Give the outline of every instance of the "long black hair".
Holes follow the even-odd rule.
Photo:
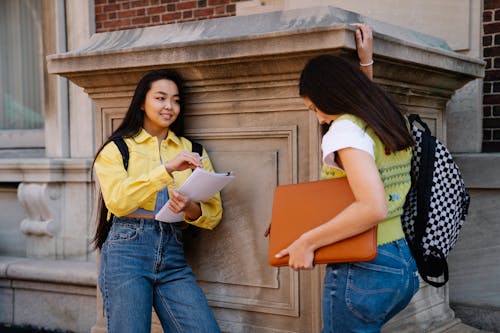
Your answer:
[[[130,104],[123,120],[119,126],[110,136],[97,151],[92,166],[91,171],[93,169],[96,158],[105,146],[117,138],[128,138],[136,136],[142,129],[144,122],[145,112],[140,108],[145,101],[146,95],[154,82],[164,79],[169,80],[175,83],[178,89],[179,93],[180,112],[175,120],[169,127],[176,135],[181,136],[184,134],[184,119],[183,112],[185,104],[184,88],[182,79],[178,73],[172,70],[163,69],[161,70],[154,70],[145,74],[138,83],[135,90]],[[111,223],[107,219],[108,211],[103,200],[101,192],[99,192],[97,203],[97,224],[95,234],[92,240],[93,248],[101,249],[111,227]],[[116,163],[122,163],[121,160]]]
[[[346,113],[354,115],[364,120],[389,150],[398,151],[413,146],[414,141],[407,128],[405,119],[400,109],[388,94],[383,91],[380,86],[370,80],[360,69],[341,57],[333,55],[320,55],[309,60],[302,71],[300,78],[299,89],[300,96],[309,98],[320,111],[326,114],[333,115]]]

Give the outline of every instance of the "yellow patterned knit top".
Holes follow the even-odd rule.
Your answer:
[[[331,126],[335,123],[341,120],[349,120],[356,125],[373,140],[373,153],[376,165],[379,171],[385,189],[388,211],[388,217],[378,225],[377,244],[381,245],[404,237],[404,233],[401,224],[401,217],[405,200],[411,184],[411,178],[410,173],[412,152],[410,148],[396,152],[392,152],[386,149],[384,145],[372,129],[368,127],[364,121],[354,115],[345,114],[336,119]],[[346,176],[342,169],[323,163],[321,178],[324,179],[337,178]],[[335,133],[332,133],[330,139],[335,141]]]

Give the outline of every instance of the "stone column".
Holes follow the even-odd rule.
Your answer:
[[[318,179],[320,167],[320,138],[316,119],[304,106],[297,92],[299,74],[306,61],[315,55],[327,52],[342,55],[356,62],[353,22],[367,22],[375,29],[375,79],[409,111],[420,113],[439,137],[445,139],[446,104],[455,91],[466,83],[483,75],[482,61],[452,52],[443,40],[367,18],[338,8],[325,7],[260,14],[120,31],[93,35],[88,44],[75,51],[50,56],[48,65],[51,72],[65,77],[86,90],[95,103],[96,143],[100,145],[124,115],[136,83],[147,70],[158,68],[172,68],[178,70],[187,81],[188,103],[186,110],[187,134],[204,145],[213,159],[217,171],[234,171],[238,178],[222,192],[224,215],[221,225],[214,231],[201,233],[195,244],[187,244],[187,256],[224,332],[319,332],[321,328],[320,312],[322,268],[298,273],[285,268],[273,268],[267,265],[267,240],[262,236],[270,220],[273,190],[277,185]],[[440,329],[456,322],[448,304],[446,289],[435,289],[424,284],[408,308],[389,323],[384,332],[419,332]],[[98,304],[98,321],[92,332],[105,331],[102,305]],[[160,330],[156,322],[154,330]]]

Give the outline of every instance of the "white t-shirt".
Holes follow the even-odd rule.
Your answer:
[[[322,142],[323,162],[328,165],[341,170],[343,169],[335,163],[335,152],[341,149],[347,148],[349,147],[359,149],[368,153],[375,159],[374,152],[374,142],[370,136],[360,127],[355,123],[348,119],[340,119],[333,122],[328,131],[322,138]]]

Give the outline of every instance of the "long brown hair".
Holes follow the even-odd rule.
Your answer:
[[[177,118],[169,127],[176,135],[181,136],[184,134],[184,120],[183,113],[185,102],[183,85],[183,81],[178,73],[172,70],[154,70],[145,74],[138,83],[135,90],[129,107],[121,124],[110,136],[97,151],[92,166],[92,171],[97,157],[104,147],[115,139],[133,137],[139,133],[143,127],[145,114],[141,107],[145,100],[147,92],[151,89],[152,83],[164,79],[172,81],[177,85],[179,93],[180,112]],[[95,233],[92,242],[95,249],[101,249],[103,244],[107,237],[111,226],[111,221],[107,221],[108,211],[103,200],[102,195],[99,190],[97,201],[97,224]],[[122,159],[115,162],[122,164]]]
[[[300,96],[309,98],[320,111],[326,114],[333,115],[346,113],[354,115],[365,121],[369,127],[373,129],[376,134],[388,149],[392,151],[398,151],[413,146],[414,141],[407,128],[405,119],[400,109],[388,94],[383,91],[378,85],[370,80],[360,69],[341,57],[332,55],[320,55],[310,60],[305,66],[300,76],[299,91]]]

